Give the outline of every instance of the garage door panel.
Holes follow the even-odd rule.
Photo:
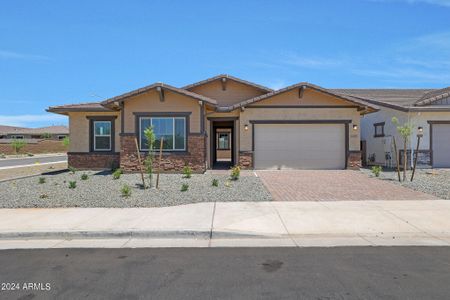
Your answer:
[[[260,169],[341,169],[345,168],[345,124],[257,124],[255,128],[255,168]]]
[[[433,145],[432,144],[433,154],[433,167],[438,168],[450,168],[450,124],[433,124],[432,131],[432,135],[433,135],[432,139]]]

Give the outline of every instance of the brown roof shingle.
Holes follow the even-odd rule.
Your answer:
[[[53,106],[49,107],[46,111],[56,113],[62,114],[66,114],[69,112],[75,112],[79,111],[86,112],[105,112],[112,111],[112,110],[105,107],[98,102],[90,102],[90,103],[68,104],[67,105]]]

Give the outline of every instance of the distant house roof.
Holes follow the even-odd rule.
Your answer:
[[[16,127],[12,126],[0,125],[0,134],[4,135],[13,134],[23,134],[38,135],[47,133],[52,134],[69,134],[69,129],[65,126],[52,126],[36,128],[32,128]]]

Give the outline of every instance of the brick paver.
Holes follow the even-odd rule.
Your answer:
[[[369,177],[359,171],[343,170],[297,170],[293,171],[257,171],[256,173],[261,179],[268,190],[272,195],[275,201],[328,201],[351,200],[422,200],[439,199],[434,196],[417,191],[412,190],[387,181]]]

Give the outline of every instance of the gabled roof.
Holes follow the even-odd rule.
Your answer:
[[[53,106],[49,107],[46,111],[49,112],[67,115],[68,112],[110,112],[111,110],[101,105],[101,103],[97,102],[90,102],[90,103],[68,104],[67,105]]]
[[[422,106],[432,104],[432,103],[442,99],[450,97],[450,87],[446,87],[446,88],[431,91],[422,96],[422,98],[418,100],[415,104],[417,106]]]
[[[233,110],[237,108],[249,105],[269,98],[292,90],[298,88],[309,88],[317,91],[323,93],[342,99],[342,100],[351,102],[363,108],[368,108],[368,111],[375,111],[379,109],[376,105],[362,99],[346,95],[339,94],[329,90],[313,84],[306,82],[301,82],[296,84],[259,96],[243,101],[230,107],[222,108],[224,110]]]
[[[255,88],[264,92],[268,93],[273,91],[273,89],[245,80],[226,74],[221,74],[216,76],[185,86],[181,89],[190,90],[195,87],[207,84],[216,80],[220,80],[223,78],[229,79],[242,84],[254,87]]]
[[[443,89],[366,89],[331,89],[332,91],[350,96],[361,98],[365,101],[378,105],[406,112],[411,111],[450,111],[450,106],[428,106],[432,103],[446,97],[449,97],[450,88],[445,88]]]
[[[216,100],[195,93],[182,89],[178,88],[162,83],[155,83],[139,89],[134,90],[118,96],[113,97],[101,102],[101,105],[109,107],[108,106],[115,102],[120,102],[124,101],[129,98],[149,91],[158,87],[162,88],[163,90],[167,90],[193,98],[213,105],[217,104]]]

